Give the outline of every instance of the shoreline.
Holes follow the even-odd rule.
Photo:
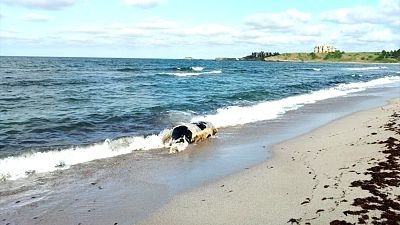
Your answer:
[[[329,53],[313,53],[315,52],[308,53],[304,52],[290,53],[283,53],[276,56],[272,56],[264,58],[264,61],[274,61],[297,62],[317,62],[324,63],[322,62],[333,63],[358,63],[365,64],[363,63],[381,64],[379,63],[386,64],[399,64],[400,62],[399,58],[389,57],[384,56],[379,52],[341,52],[337,50],[333,54]]]
[[[384,105],[387,100],[397,97],[397,88],[378,88],[342,98],[335,98],[304,106],[300,109],[286,113],[282,118],[272,121],[266,121],[228,129],[218,134],[219,137],[208,140],[201,144],[192,146],[187,151],[174,155],[161,152],[153,152],[141,151],[106,159],[98,160],[73,166],[73,168],[45,174],[37,174],[26,179],[7,182],[0,186],[0,224],[50,224],[112,224],[116,223],[130,225],[143,221],[157,214],[157,209],[163,209],[174,199],[187,193],[241,174],[270,161],[271,157],[270,147],[284,140],[288,140],[316,129],[334,120],[358,111]],[[236,194],[237,189],[226,189],[226,194]],[[177,224],[173,220],[170,224]]]
[[[399,65],[400,63],[400,62],[366,62],[348,61],[334,61],[322,60],[318,61],[306,60],[288,60],[276,59],[272,59],[270,60],[262,60],[265,62],[285,62],[304,63],[330,63],[349,64],[363,64],[367,65],[371,64],[378,65],[389,65],[387,64],[394,65]]]
[[[400,138],[394,125],[400,122],[398,114],[400,107],[400,99],[395,99],[385,106],[354,113],[349,116],[338,119],[299,137],[278,144],[273,147],[272,157],[259,165],[249,168],[220,180],[200,187],[194,190],[179,194],[150,217],[137,224],[154,224],[342,224],[360,222],[385,221],[385,217],[390,218],[396,222],[400,221],[395,215],[399,215],[400,211],[383,204],[383,199],[400,205],[400,200],[395,198],[400,192],[398,184],[390,184],[372,191],[367,188],[372,181],[374,168],[386,162],[389,141],[393,138]],[[368,209],[368,205],[380,204],[388,209],[389,215],[379,209]],[[394,141],[392,147],[398,147],[398,142]],[[367,202],[373,200],[373,204]]]

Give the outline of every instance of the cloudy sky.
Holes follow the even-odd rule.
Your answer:
[[[374,51],[400,49],[400,0],[283,0],[279,1],[269,0],[251,0],[243,1],[221,0],[92,0],[0,0],[0,55],[60,56],[117,57],[153,58],[180,58],[191,56],[196,58],[239,57],[244,56],[253,51],[311,52],[315,44],[329,43],[346,52],[357,51]]]

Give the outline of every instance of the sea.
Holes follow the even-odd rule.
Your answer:
[[[348,97],[364,91],[379,88],[400,88],[400,64],[319,63],[242,61],[191,60],[177,59],[97,58],[25,57],[9,57],[1,56],[0,61],[0,180],[14,180],[26,177],[34,173],[42,173],[66,169],[74,165],[100,159],[113,157],[137,151],[149,151],[166,148],[160,139],[165,131],[180,123],[203,121],[212,122],[222,133],[225,128],[238,127],[257,122],[277,120],[286,114],[327,99]]]

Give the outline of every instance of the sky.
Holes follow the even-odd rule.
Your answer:
[[[256,51],[279,52],[312,52],[315,45],[330,44],[344,52],[394,50],[400,48],[400,0],[246,0],[196,0],[32,0],[0,0],[0,55],[84,57],[158,58],[181,58],[188,57],[208,59],[219,57],[242,57]]]

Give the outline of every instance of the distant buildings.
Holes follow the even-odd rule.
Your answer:
[[[327,44],[323,45],[318,45],[314,47],[314,53],[324,53],[335,52],[337,50],[334,46],[330,45],[326,45]]]

